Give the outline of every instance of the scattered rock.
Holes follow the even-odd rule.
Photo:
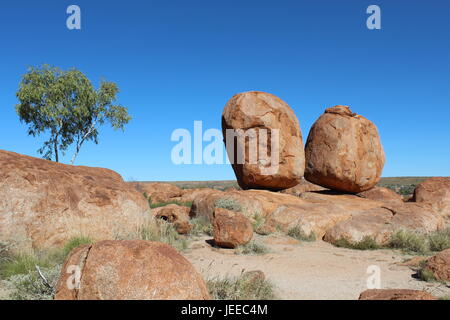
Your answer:
[[[61,277],[57,286],[55,300],[204,300],[210,298],[204,281],[191,264],[173,248],[166,244],[140,240],[133,241],[102,241],[89,246],[82,246],[74,249],[63,266]],[[78,289],[68,289],[68,284],[73,276],[74,266],[79,268],[81,277]]]
[[[306,145],[306,159],[305,178],[313,183],[330,189],[353,193],[359,193],[370,189],[376,185],[380,180],[385,161],[385,157],[376,126],[372,122],[361,116],[355,114],[346,106],[336,106],[326,110],[324,114],[317,120],[311,129]]]
[[[360,295],[359,300],[436,300],[438,299],[427,292],[418,290],[400,289],[371,289],[365,291]]]
[[[371,189],[360,193],[357,195],[363,198],[384,202],[397,204],[401,204],[404,202],[402,196],[398,194],[394,191],[388,188],[380,187],[375,187]]]
[[[444,217],[450,217],[450,177],[434,177],[426,180],[418,185],[415,190],[413,199],[417,202],[426,202],[432,204],[434,208],[440,212]]]
[[[242,190],[227,192],[215,191],[201,195],[194,200],[190,213],[190,217],[202,216],[213,221],[214,210],[219,199],[227,199],[242,208],[242,214],[251,219],[256,215],[260,215],[264,221],[262,228],[270,233],[277,230],[288,231],[293,228],[298,228],[307,237],[314,235],[316,239],[321,239],[333,243],[342,238],[355,242],[361,241],[365,236],[373,237],[380,244],[389,240],[392,233],[400,229],[414,230],[427,233],[445,228],[445,220],[427,204],[409,203],[394,205],[384,202],[367,199],[354,195],[334,192],[330,191],[306,192],[297,197],[292,195],[262,190]]]
[[[413,257],[410,259],[401,263],[398,263],[398,265],[402,266],[406,266],[412,268],[417,268],[425,261],[427,261],[428,257],[416,256],[417,257]]]
[[[256,152],[255,159],[250,159],[249,150],[253,145],[257,151],[259,141],[257,137],[250,137],[245,142],[235,139],[234,147],[226,140],[229,157],[239,184],[242,189],[261,189],[278,190],[287,189],[295,186],[300,182],[304,172],[305,158],[301,130],[298,120],[293,110],[283,101],[277,97],[268,93],[254,91],[235,95],[225,106],[222,117],[222,128],[225,141],[227,136],[227,130],[236,133],[236,130],[243,130],[248,134],[250,129],[254,129],[256,136],[262,138],[261,129],[267,129],[267,142],[263,141],[260,145],[266,145],[267,153]],[[271,143],[271,137],[275,137],[274,130],[279,130],[279,145]],[[240,150],[245,156],[245,163],[238,163],[237,156]],[[272,153],[277,156],[271,158]],[[272,163],[277,159],[276,163]]]
[[[108,169],[84,167],[80,166],[71,166],[0,150],[0,241],[10,242],[14,243],[17,250],[45,249],[57,246],[63,246],[69,239],[83,235],[94,240],[114,239],[119,235],[127,235],[145,222],[149,214],[149,207],[145,198],[130,185],[124,182],[120,175]]]
[[[428,259],[426,264],[426,268],[433,273],[433,275],[437,280],[446,282],[450,282],[450,249],[447,249]]]
[[[171,204],[166,206],[157,208],[151,210],[153,216],[157,219],[161,219],[173,224],[176,230],[180,234],[188,234],[192,228],[192,227],[189,221],[189,214],[190,208],[173,204]]]
[[[225,248],[235,248],[240,245],[245,245],[253,238],[253,228],[250,220],[240,213],[221,208],[216,208],[214,212],[214,219],[213,223],[214,231],[214,241],[217,246]]]

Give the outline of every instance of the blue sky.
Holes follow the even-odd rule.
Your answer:
[[[228,99],[236,93],[253,90],[267,91],[280,97],[294,109],[299,119],[305,140],[311,126],[326,108],[339,104],[349,105],[354,112],[364,115],[378,126],[387,157],[384,176],[450,176],[450,2],[442,0],[370,0],[328,0],[292,1],[236,0],[150,1],[59,0],[23,1],[1,1],[0,8],[0,112],[0,148],[33,156],[45,137],[37,138],[29,137],[14,110],[18,85],[28,66],[46,63],[64,68],[77,67],[97,85],[102,78],[117,82],[121,90],[118,102],[128,107],[133,119],[124,132],[115,132],[104,126],[99,145],[89,144],[84,146],[76,164],[111,168],[128,180],[211,180],[234,179],[234,173],[228,165],[173,165],[170,152],[176,143],[169,140],[174,129],[183,128],[193,131],[194,120],[203,121],[203,129],[220,128],[221,112]],[[368,30],[366,26],[366,8],[372,4],[380,5],[382,14],[382,30]],[[73,3],[81,7],[82,30],[67,30],[66,25],[66,8]],[[70,151],[63,162],[69,163]]]

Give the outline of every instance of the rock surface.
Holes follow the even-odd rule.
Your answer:
[[[417,202],[428,202],[445,217],[450,217],[450,177],[435,177],[426,180],[417,186],[414,192],[414,200]]]
[[[210,298],[204,281],[191,264],[173,248],[165,244],[140,240],[134,241],[104,241],[91,245],[81,246],[73,250],[62,269],[62,274],[57,287],[55,299],[60,300],[204,300]],[[68,283],[75,283],[72,271],[74,266],[80,268],[79,287],[72,290],[68,287]]]
[[[377,128],[372,122],[361,116],[355,114],[346,106],[336,106],[326,110],[324,114],[315,122],[309,134],[305,151],[306,160],[305,177],[310,182],[330,189],[353,193],[359,193],[370,189],[376,185],[380,180],[385,161],[385,157]]]
[[[301,129],[297,118],[294,112],[284,101],[269,93],[253,91],[235,95],[225,106],[222,117],[222,128],[229,158],[232,165],[239,184],[242,189],[261,189],[278,190],[287,189],[295,186],[300,182],[304,172],[305,160]],[[234,133],[238,130],[243,130],[248,134],[252,128],[259,138],[250,136],[248,140],[238,139],[232,144],[233,139],[227,138],[227,131]],[[266,152],[255,152],[258,148],[258,142],[265,147]],[[238,161],[239,150],[245,155],[245,162]],[[265,129],[267,135],[265,140],[261,129]],[[275,132],[280,133],[277,141]],[[276,143],[271,143],[273,137]],[[249,150],[256,150],[250,153]]]
[[[117,236],[129,234],[145,222],[149,214],[149,207],[145,198],[128,184],[124,182],[120,175],[110,170],[99,168],[66,165],[0,150],[0,241],[15,243],[17,250],[43,249],[58,246],[62,246],[70,239],[74,237],[85,236],[95,240],[113,239]]]
[[[424,232],[430,232],[444,228],[445,224],[444,219],[427,204],[409,203],[398,205],[393,205],[383,202],[366,199],[353,195],[327,191],[302,193],[299,197],[291,195],[261,190],[250,190],[223,192],[215,190],[198,196],[194,201],[190,213],[190,217],[203,216],[213,222],[214,217],[214,210],[219,199],[224,199],[242,208],[242,212],[247,218],[252,219],[258,214],[264,221],[262,228],[269,233],[279,229],[287,231],[295,227],[299,228],[306,237],[314,234],[316,239],[322,239],[332,243],[344,237],[351,242],[358,242],[366,236],[372,237],[380,243],[387,241],[392,233],[400,229],[406,229]]]
[[[161,219],[173,224],[176,230],[180,234],[188,234],[192,228],[192,227],[189,221],[189,213],[190,209],[188,207],[180,206],[175,204],[171,204],[166,206],[157,208],[151,210],[152,215],[157,219]]]
[[[447,249],[434,256],[427,260],[426,268],[433,273],[434,277],[438,280],[446,282],[450,282],[450,249]]]
[[[240,213],[221,208],[216,208],[214,212],[213,229],[214,227],[214,241],[217,246],[225,248],[235,248],[240,245],[245,245],[253,238],[253,228],[250,220]]]
[[[145,195],[150,199],[152,203],[163,203],[171,201],[174,198],[181,197],[183,194],[183,190],[175,185],[174,184],[159,182],[148,183],[144,182],[130,182],[130,184],[140,192]]]
[[[398,289],[371,289],[365,291],[360,295],[359,300],[436,300],[438,299],[427,292],[418,290]]]
[[[396,204],[401,204],[405,201],[403,201],[403,197],[394,191],[388,188],[380,187],[375,187],[371,189],[358,194],[360,197],[377,201],[386,202]]]
[[[311,183],[304,179],[302,179],[300,183],[296,186],[285,190],[282,190],[281,193],[290,194],[295,196],[299,196],[303,193],[308,192],[319,191],[323,191],[328,190],[320,186]]]

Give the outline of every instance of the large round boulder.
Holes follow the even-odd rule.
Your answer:
[[[214,231],[214,241],[217,246],[227,248],[235,248],[240,245],[245,245],[253,238],[253,228],[250,220],[241,213],[221,208],[216,208],[214,212],[214,219],[213,223]]]
[[[91,245],[81,246],[73,250],[63,266],[61,277],[57,285],[55,300],[205,300],[210,298],[203,278],[185,258],[169,245],[161,243],[139,240],[132,241],[104,241]]]
[[[254,91],[235,95],[225,106],[222,117],[222,128],[229,159],[232,165],[240,187],[244,189],[258,189],[281,190],[293,187],[300,183],[304,173],[305,160],[301,129],[297,118],[293,110],[283,101],[277,97],[268,93]],[[236,134],[240,138],[234,138]]]
[[[137,191],[129,184],[124,182],[121,176],[115,172],[107,169],[76,166],[71,166],[0,150],[0,241],[11,243],[17,251],[30,250],[34,249],[38,250],[61,246],[73,237],[86,236],[95,241],[113,239],[117,237],[127,236],[139,228],[148,219],[150,209],[148,203],[142,194]]]
[[[312,183],[331,189],[345,192],[356,193],[368,190],[375,186],[380,180],[385,161],[385,156],[376,126],[369,120],[359,115],[352,113],[348,106],[336,106],[325,110],[324,114],[316,121],[310,131],[306,145],[306,159],[305,178]]]

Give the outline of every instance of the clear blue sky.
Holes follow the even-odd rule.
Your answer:
[[[133,119],[123,134],[105,127],[100,136],[100,145],[85,144],[76,164],[111,168],[119,172],[125,179],[146,180],[218,180],[235,178],[228,165],[201,165],[177,166],[171,163],[170,154],[175,142],[170,141],[171,132],[179,127],[193,130],[193,121],[201,120],[205,129],[220,128],[221,112],[228,99],[236,93],[252,90],[268,91],[285,100],[295,111],[299,119],[305,140],[311,126],[327,107],[344,104],[375,122],[379,129],[387,157],[384,176],[450,176],[450,2],[445,0],[342,0],[278,1],[250,0],[161,0],[157,1],[53,0],[27,1],[0,1],[0,105],[1,111],[0,148],[33,156],[43,140],[27,136],[25,125],[20,123],[14,109],[18,84],[28,66],[46,63],[65,68],[76,67],[82,71],[97,85],[101,78],[117,82],[121,90],[119,102],[128,107]],[[82,12],[82,31],[71,31],[66,28],[66,8],[72,4],[80,5]],[[366,8],[372,4],[380,5],[382,12],[382,30],[368,30],[366,26]]]

